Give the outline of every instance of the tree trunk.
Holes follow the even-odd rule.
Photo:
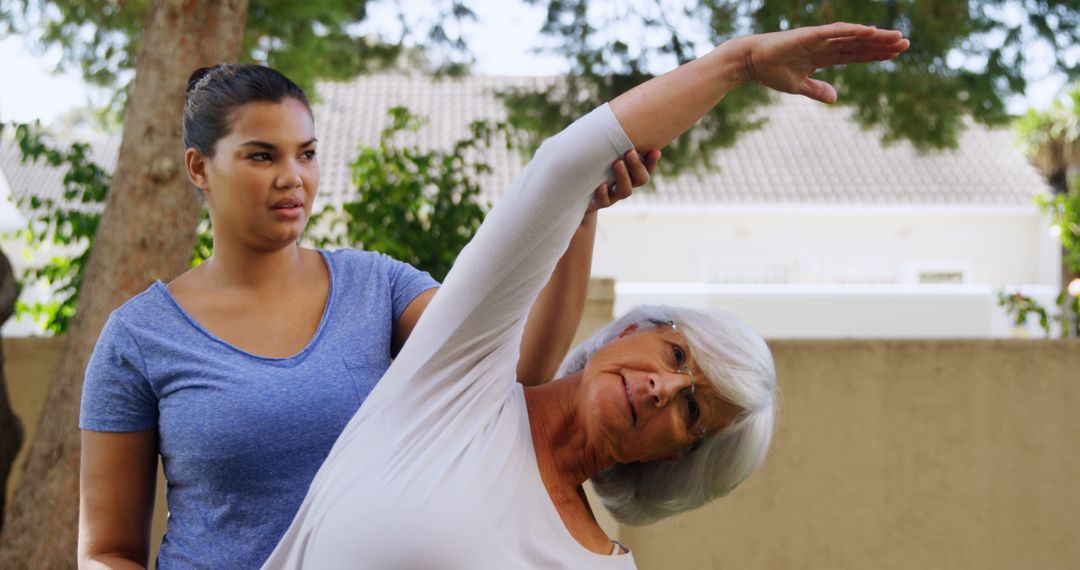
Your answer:
[[[24,435],[23,426],[11,407],[6,386],[6,378],[4,374],[4,359],[2,345],[0,345],[0,533],[2,533],[4,520],[3,516],[8,480],[16,457],[22,444]],[[0,326],[13,314],[19,292],[19,288],[8,258],[0,251]]]
[[[84,370],[99,333],[110,312],[157,279],[168,280],[185,270],[195,239],[198,202],[184,171],[181,119],[187,78],[195,68],[237,58],[241,44],[248,0],[155,0],[148,16],[129,100],[119,158],[80,296],[77,316],[72,323],[56,376],[48,392],[37,435],[31,444],[25,470],[8,511],[7,527],[0,541],[0,568],[76,568],[80,436],[77,424]]]

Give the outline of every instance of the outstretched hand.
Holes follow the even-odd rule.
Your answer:
[[[644,157],[635,150],[630,150],[620,159],[615,162],[612,167],[615,177],[614,181],[604,182],[597,187],[586,211],[586,215],[608,207],[621,200],[630,196],[634,188],[643,186],[648,183],[660,157],[660,150],[653,150],[646,153]]]
[[[910,43],[899,31],[881,30],[874,27],[845,23],[835,23],[830,25],[801,28],[740,38],[743,42],[746,79],[756,80],[766,86],[786,93],[799,94],[830,104],[836,102],[837,92],[829,83],[811,78],[816,70],[834,65],[889,60],[908,49]]]

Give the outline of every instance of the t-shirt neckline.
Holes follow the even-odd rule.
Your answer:
[[[154,282],[153,286],[180,315],[185,320],[200,333],[217,343],[232,351],[251,359],[268,363],[288,364],[302,359],[308,355],[318,343],[329,320],[335,300],[337,288],[335,284],[336,276],[332,256],[326,251],[322,249],[315,249],[320,255],[327,269],[329,276],[329,290],[318,327],[305,347],[295,354],[284,357],[270,357],[256,354],[240,348],[219,337],[204,327],[195,319],[178,303],[169,290],[166,284],[159,279]]]
[[[523,413],[525,435],[527,444],[526,455],[527,459],[528,475],[538,487],[542,496],[541,502],[549,520],[560,529],[559,534],[564,543],[571,545],[586,557],[591,557],[598,561],[605,560],[623,560],[623,557],[632,556],[632,551],[624,546],[627,551],[614,554],[603,554],[592,551],[579,542],[571,533],[563,521],[553,500],[547,490],[540,472],[538,459],[531,432],[528,415],[528,410],[525,400],[524,387],[515,381],[514,389],[517,393]]]

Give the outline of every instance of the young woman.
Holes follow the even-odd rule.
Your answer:
[[[633,558],[599,528],[580,486],[590,477],[618,520],[642,524],[694,508],[731,491],[761,463],[770,440],[775,412],[775,372],[767,345],[749,327],[723,312],[649,307],[639,309],[599,333],[567,361],[562,379],[526,389],[513,382],[529,306],[569,242],[593,184],[606,178],[609,161],[629,151],[659,149],[687,129],[731,90],[749,81],[831,103],[836,97],[832,87],[811,77],[816,69],[836,64],[891,59],[909,47],[901,34],[847,23],[734,39],[697,60],[621,95],[546,142],[460,255],[444,285],[382,381],[346,427],[312,485],[292,525],[264,568],[633,568]]]
[[[197,71],[190,79],[183,121],[188,174],[210,208],[215,248],[211,258],[167,284],[157,282],[114,312],[103,329],[86,374],[81,418],[82,454],[79,563],[138,568],[147,563],[157,458],[160,453],[168,483],[169,520],[157,568],[250,568],[262,564],[291,521],[311,481],[343,427],[361,405],[434,296],[436,284],[427,274],[380,254],[351,250],[327,252],[297,246],[318,189],[317,136],[305,94],[279,72],[260,66],[227,64]],[[598,188],[589,212],[580,220],[571,246],[536,307],[521,345],[524,383],[549,381],[569,345],[584,303],[597,210],[629,194],[632,186],[645,184],[655,163],[644,164],[635,153],[616,165],[615,184]]]

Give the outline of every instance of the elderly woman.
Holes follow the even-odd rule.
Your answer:
[[[639,308],[600,332],[568,358],[562,379],[524,390],[514,379],[520,341],[530,306],[567,245],[597,183],[609,177],[608,164],[636,148],[653,153],[686,130],[733,88],[754,79],[772,88],[828,102],[835,100],[833,87],[810,77],[818,67],[893,58],[909,46],[900,34],[847,23],[734,39],[699,59],[636,88],[582,118],[543,145],[464,251],[393,365],[345,429],[315,479],[294,522],[266,564],[266,568],[521,568],[525,567],[632,568],[634,559],[600,529],[580,486],[590,478],[618,520],[645,523],[688,510],[728,493],[761,463],[770,439],[775,411],[775,375],[768,347],[749,327],[723,312],[653,307]]]

